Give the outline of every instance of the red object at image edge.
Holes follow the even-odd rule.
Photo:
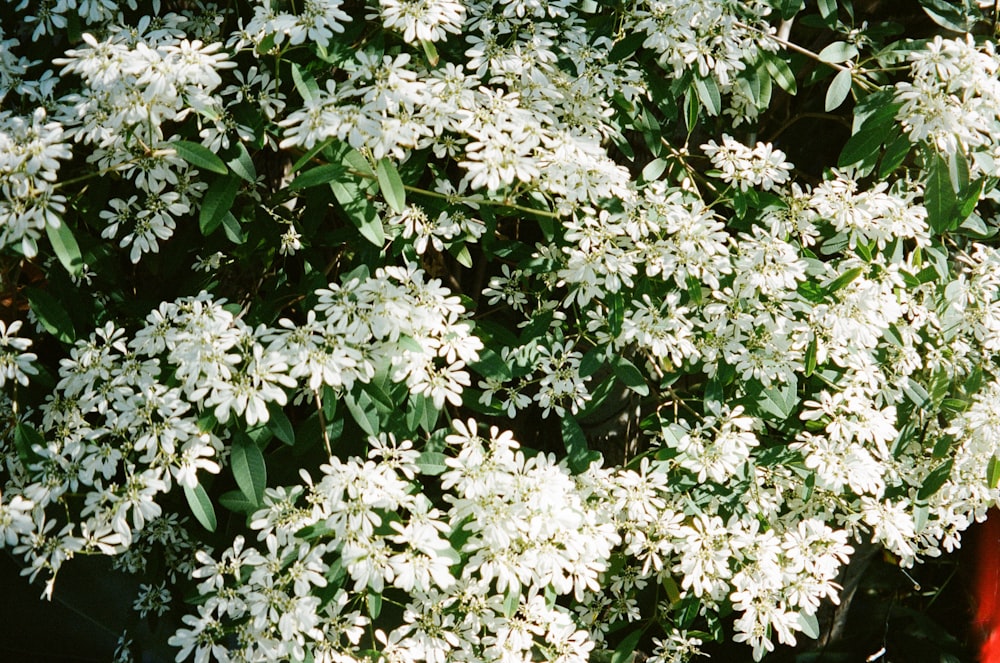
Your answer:
[[[1000,512],[994,509],[980,528],[977,547],[975,587],[977,605],[975,623],[983,637],[980,649],[980,663],[1000,663]]]

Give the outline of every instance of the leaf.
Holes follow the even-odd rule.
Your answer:
[[[976,23],[975,17],[970,17],[967,12],[944,0],[919,0],[925,12],[934,22],[948,30],[960,33],[968,33]]]
[[[929,473],[918,491],[917,496],[917,500],[925,500],[937,492],[946,482],[950,477],[954,459],[949,459],[936,467]]]
[[[244,435],[237,435],[233,442],[230,459],[232,471],[238,487],[246,497],[257,505],[261,505],[266,485],[266,465],[261,451],[257,444]]]
[[[193,514],[198,521],[204,528],[210,532],[214,532],[217,527],[217,520],[213,505],[203,486],[199,484],[193,488],[186,486],[183,487],[185,496]]]
[[[226,213],[231,210],[240,186],[239,178],[233,175],[228,175],[214,181],[206,191],[201,203],[201,208],[199,212],[199,226],[203,235],[208,236],[217,229]]]
[[[879,100],[885,100],[881,93],[869,96],[859,102],[855,109],[857,125],[853,134],[846,143],[838,159],[838,167],[846,167],[861,162],[874,161],[877,157],[881,147],[885,142],[893,137],[893,129],[895,125],[895,116],[902,104],[896,103],[883,103],[873,112],[862,118],[860,122],[857,121],[858,112],[862,104],[877,96]]]
[[[318,99],[320,92],[319,87],[314,78],[307,73],[302,71],[296,63],[292,62],[291,69],[292,79],[297,90],[305,102],[310,102]]]
[[[561,419],[561,430],[563,442],[567,453],[567,462],[574,475],[583,472],[590,466],[590,450],[584,432],[574,417],[567,415]]]
[[[241,142],[237,143],[238,155],[231,160],[227,164],[230,170],[242,179],[253,184],[256,180],[256,170],[251,157],[244,144]]]
[[[376,171],[377,180],[383,196],[391,209],[400,215],[406,207],[405,196],[405,189],[397,169],[389,158],[384,157],[377,162]]]
[[[848,70],[843,70],[836,75],[828,88],[825,101],[825,110],[829,112],[833,111],[843,104],[851,90],[852,84],[852,73]]]
[[[579,375],[585,378],[591,376],[601,367],[604,362],[604,357],[605,349],[601,347],[594,347],[583,355],[578,368]]]
[[[777,422],[783,422],[791,416],[799,401],[797,394],[797,385],[794,379],[786,384],[774,385],[762,391],[756,403],[758,409],[763,416]]]
[[[847,61],[857,56],[859,52],[856,46],[847,42],[841,41],[835,41],[822,49],[818,54],[818,58],[823,61],[829,63],[839,63]]]
[[[649,387],[644,377],[638,368],[630,361],[624,357],[620,356],[615,356],[612,360],[612,368],[615,375],[625,386],[641,396],[645,396],[649,394]]]
[[[448,468],[445,462],[447,458],[443,453],[431,451],[422,451],[417,459],[416,464],[420,470],[421,474],[428,476],[436,476],[445,472]]]
[[[837,18],[837,0],[818,0],[818,7],[820,15],[824,20],[828,22]]]
[[[695,77],[694,84],[700,100],[709,114],[715,116],[720,114],[722,110],[721,95],[717,84],[714,79]]]
[[[865,271],[863,267],[856,267],[846,271],[840,275],[824,288],[824,294],[827,296],[831,295],[847,286]]]
[[[668,164],[666,160],[662,158],[656,158],[648,163],[643,169],[641,174],[643,181],[650,182],[657,180],[665,170]]]
[[[236,244],[241,244],[245,242],[245,238],[239,220],[230,212],[226,212],[223,216],[221,222],[226,237],[232,242]]]
[[[343,400],[352,416],[362,430],[369,435],[375,436],[378,435],[380,427],[379,422],[379,418],[372,399],[367,392],[361,390],[356,397],[350,392],[344,394]]]
[[[996,455],[992,455],[988,463],[986,472],[987,478],[987,484],[990,489],[996,489],[1000,483],[1000,460]]]
[[[47,235],[59,261],[72,276],[78,276],[82,273],[83,261],[80,249],[72,231],[65,220],[61,220],[57,228],[47,223],[45,228]]]
[[[180,158],[194,166],[222,175],[226,175],[228,171],[224,162],[214,153],[200,144],[190,141],[178,140],[170,144]]]
[[[815,614],[809,614],[802,612],[798,613],[800,627],[803,634],[812,639],[819,639],[821,632],[818,620]]]
[[[59,301],[47,292],[33,288],[26,288],[25,292],[32,310],[38,320],[47,331],[63,343],[72,343],[77,336],[72,322],[66,310]]]
[[[938,234],[946,232],[957,227],[953,213],[958,205],[953,187],[948,163],[939,154],[933,153],[924,192],[924,205],[927,211],[928,225]]]
[[[367,198],[363,190],[354,182],[349,183],[338,181],[329,183],[333,192],[348,218],[364,238],[377,247],[381,248],[385,242],[385,236],[382,222],[374,206]]]
[[[14,443],[18,456],[24,466],[29,467],[42,459],[35,450],[35,446],[45,448],[45,442],[42,436],[31,426],[22,422],[15,424]]]
[[[340,164],[323,164],[299,174],[288,186],[288,190],[297,190],[327,184],[335,180],[346,173],[345,167]]]
[[[781,88],[791,95],[796,95],[797,87],[794,75],[786,61],[773,54],[767,54],[763,56],[766,69]]]
[[[616,648],[611,657],[610,663],[630,663],[634,657],[638,643],[644,632],[645,631],[640,629],[631,633],[622,640]]]
[[[219,497],[219,503],[228,510],[249,515],[258,510],[260,504],[248,499],[241,490],[227,491]]]
[[[295,445],[295,433],[290,421],[282,408],[275,403],[268,403],[267,408],[270,416],[267,423],[267,427],[274,435],[278,439],[282,442],[290,446]]]
[[[381,613],[383,601],[381,593],[370,591],[367,594],[367,602],[368,614],[373,621],[377,619]]]
[[[818,340],[814,333],[806,349],[805,358],[804,375],[807,377],[811,376],[815,370],[817,363]]]
[[[800,11],[804,8],[804,4],[803,0],[782,0],[779,5],[779,9],[782,19],[786,21],[791,19]]]
[[[422,38],[420,41],[426,60],[431,67],[436,67],[439,62],[439,55],[433,42]]]

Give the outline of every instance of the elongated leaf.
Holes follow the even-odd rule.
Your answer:
[[[82,273],[83,261],[80,249],[72,231],[64,219],[57,228],[46,224],[46,233],[60,262],[71,275],[78,276]]]
[[[198,484],[194,489],[184,485],[184,492],[185,496],[194,516],[202,526],[210,532],[214,532],[217,527],[217,520],[213,504],[207,493],[202,485]]]
[[[563,441],[567,454],[567,462],[572,472],[577,473],[585,471],[589,465],[590,452],[584,432],[574,417],[567,415],[562,418],[561,425],[561,430]]]
[[[49,293],[40,289],[28,288],[25,292],[32,310],[39,321],[45,329],[63,343],[72,343],[77,336],[72,322],[66,310],[60,302]]]
[[[405,208],[406,203],[405,198],[405,190],[399,174],[395,166],[389,158],[382,158],[378,163],[376,169],[377,180],[383,196],[391,209],[397,213],[402,213]]]
[[[917,496],[918,500],[924,500],[936,493],[946,482],[950,477],[954,459],[949,459],[936,467],[929,473],[918,491]]]
[[[797,394],[797,386],[795,382],[790,382],[786,384],[775,384],[761,392],[756,404],[762,416],[777,422],[785,421],[791,416],[799,401]]]
[[[238,176],[228,175],[218,179],[210,185],[204,196],[199,214],[199,226],[204,236],[210,235],[221,223],[225,214],[231,210],[240,186]]]
[[[436,67],[439,62],[439,54],[433,42],[428,40],[421,39],[420,42],[426,59],[430,67]]]
[[[995,454],[989,460],[986,471],[987,477],[987,485],[992,489],[997,488],[1000,483],[1000,458],[999,460]]]
[[[343,400],[352,416],[362,430],[369,435],[378,435],[379,431],[379,418],[372,399],[365,391],[361,390],[356,397],[351,392],[344,394]]]
[[[170,144],[180,158],[196,167],[223,175],[228,173],[226,165],[218,156],[211,151],[200,144],[195,142],[180,140]]]
[[[841,41],[835,41],[821,50],[818,55],[819,59],[825,62],[832,63],[839,63],[847,61],[857,56],[859,52],[856,46],[847,42]]]
[[[719,115],[722,109],[721,96],[718,86],[714,79],[710,78],[701,78],[695,77],[694,84],[701,102],[710,115]]]
[[[238,487],[247,499],[252,501],[257,505],[261,505],[266,485],[266,465],[261,451],[257,444],[244,435],[234,437],[231,453],[231,463],[232,471]]]
[[[616,377],[627,387],[641,396],[645,396],[649,394],[649,387],[644,377],[637,367],[629,360],[620,356],[616,356],[612,364],[612,368]]]
[[[421,474],[429,476],[436,476],[442,474],[448,469],[445,463],[446,457],[443,453],[430,451],[424,451],[419,456],[416,463],[420,470]]]
[[[841,106],[848,96],[851,90],[852,84],[852,73],[848,70],[844,70],[839,72],[834,78],[827,91],[825,102],[825,111],[830,112]]]
[[[767,70],[782,89],[792,95],[796,95],[797,87],[795,77],[786,61],[776,55],[770,54],[764,56],[764,63]]]
[[[644,631],[640,629],[631,633],[623,639],[613,653],[611,659],[611,663],[629,663],[632,659],[635,653],[639,641],[642,636]]]
[[[238,155],[227,163],[229,169],[243,180],[253,183],[256,179],[256,170],[250,155],[243,143],[237,143]]]
[[[241,490],[227,491],[219,497],[219,503],[224,507],[229,510],[237,513],[250,514],[259,509],[259,503],[249,500]]]
[[[294,179],[288,186],[289,189],[294,190],[302,189],[327,184],[344,175],[346,171],[345,167],[340,164],[324,164],[303,172]]]
[[[268,429],[282,442],[290,446],[295,445],[295,435],[293,426],[282,408],[274,403],[269,403],[267,407],[270,416],[267,423]]]
[[[18,456],[24,466],[29,467],[38,461],[42,460],[34,448],[36,446],[44,448],[45,442],[42,436],[31,426],[22,422],[15,424],[14,443]]]
[[[837,0],[818,0],[818,8],[821,16],[824,20],[829,21],[832,19],[836,20],[837,12]]]
[[[342,181],[330,182],[330,187],[348,218],[366,240],[378,247],[382,247],[385,242],[385,234],[381,219],[375,208],[367,198],[363,190],[354,183],[349,183]]]
[[[824,294],[828,296],[842,289],[855,280],[864,271],[862,267],[856,267],[846,271],[831,282],[824,290]]]
[[[934,232],[941,233],[953,229],[957,204],[955,192],[952,186],[948,163],[939,155],[935,153],[932,157],[924,192],[924,205],[927,211],[928,224]]]
[[[313,77],[302,70],[294,61],[291,65],[292,80],[297,90],[304,101],[310,102],[318,98],[320,92],[319,87]]]

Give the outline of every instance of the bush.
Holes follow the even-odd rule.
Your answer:
[[[922,0],[923,10],[895,21],[848,0],[618,0],[402,0],[174,1],[24,0],[4,10],[0,40],[0,540],[49,599],[60,594],[59,571],[81,555],[107,556],[116,577],[133,575],[133,590],[116,597],[136,610],[115,656],[122,661],[168,642],[177,661],[627,661],[639,650],[653,662],[686,661],[715,641],[745,642],[756,661],[781,644],[832,635],[820,605],[838,603],[844,567],[858,548],[879,546],[903,568],[953,550],[999,496],[1000,254],[997,250],[1000,93],[994,4]]]

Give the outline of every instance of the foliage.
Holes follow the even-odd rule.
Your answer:
[[[118,571],[143,578],[132,603],[138,620],[170,620],[176,660],[626,661],[639,649],[658,662],[689,660],[711,640],[746,643],[753,658],[822,634],[821,605],[838,602],[840,575],[857,547],[875,543],[903,567],[953,549],[999,497],[1000,255],[997,249],[1000,92],[995,5],[922,0],[923,12],[896,24],[846,0],[581,0],[241,0],[236,2],[101,0],[23,0],[4,9],[0,49],[0,540],[50,598],[60,592],[57,573],[77,555],[108,556]],[[119,661],[149,647],[158,630],[134,628],[122,637]]]

